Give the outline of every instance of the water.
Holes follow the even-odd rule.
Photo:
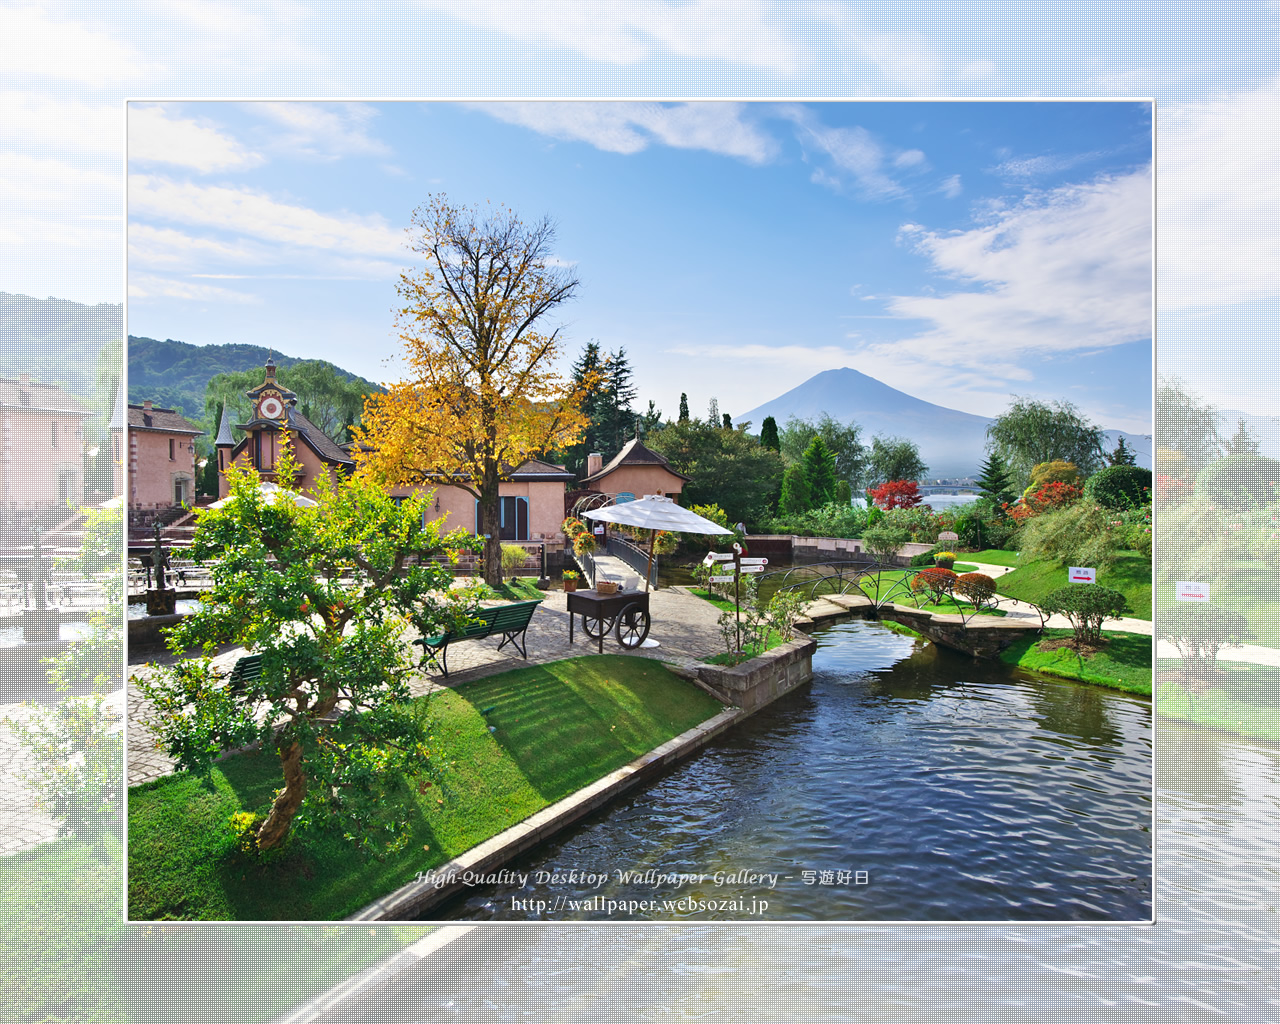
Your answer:
[[[69,643],[87,636],[92,628],[87,622],[79,621],[64,621],[59,624],[59,635],[58,642]],[[23,646],[26,642],[23,633],[23,628],[19,626],[0,628],[0,648],[15,648]]]
[[[1149,701],[1068,682],[1038,680],[903,638],[874,623],[850,622],[820,633],[813,684],[768,707],[642,791],[610,806],[509,868],[530,875],[527,884],[482,888],[432,916],[471,920],[688,918],[838,921],[1138,921],[1151,916],[1151,729]],[[550,905],[531,912],[524,900],[584,899],[595,896],[614,900],[691,899],[736,902],[736,906],[609,912],[607,904],[577,911]],[[537,871],[576,871],[608,876],[605,885],[538,884]],[[654,880],[644,874],[704,876],[692,885]],[[733,878],[743,871],[780,876],[777,880]],[[717,871],[731,877],[717,885]]]
[[[200,600],[190,599],[180,599],[175,602],[175,614],[193,614],[202,608]],[[146,604],[139,602],[130,602],[127,607],[127,618],[132,619],[142,619],[147,617]]]

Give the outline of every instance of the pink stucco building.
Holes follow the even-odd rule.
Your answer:
[[[83,499],[84,476],[84,422],[93,413],[83,402],[54,385],[37,383],[24,373],[14,379],[0,378],[0,502],[6,510],[54,508],[80,505]]]
[[[139,405],[129,404],[127,408],[128,434],[128,507],[133,510],[157,509],[191,504],[195,497],[196,458],[194,440],[204,432],[174,410],[155,406],[148,400]]]
[[[632,500],[652,493],[678,499],[684,485],[690,478],[673,470],[664,456],[647,448],[636,437],[629,441],[607,465],[602,464],[602,456],[594,453],[588,455],[586,474],[580,482],[580,487],[618,496],[621,500]]]

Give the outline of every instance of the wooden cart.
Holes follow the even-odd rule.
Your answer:
[[[621,592],[604,596],[592,590],[566,593],[567,607],[570,617],[570,643],[573,642],[575,615],[582,615],[582,628],[589,638],[597,641],[598,653],[603,653],[603,638],[611,631],[615,632],[618,643],[627,650],[639,647],[647,637],[650,629],[649,592]]]

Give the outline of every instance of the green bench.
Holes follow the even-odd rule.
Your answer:
[[[241,692],[247,685],[257,682],[262,676],[262,654],[243,656],[237,661],[230,674],[227,681],[227,686],[232,693]]]
[[[447,649],[451,644],[467,640],[480,639],[494,635],[502,635],[498,650],[510,642],[519,650],[523,658],[527,659],[524,637],[533,613],[540,606],[540,601],[526,601],[479,609],[475,614],[480,620],[457,632],[449,632],[436,636],[419,638],[413,642],[422,646],[427,660],[433,665],[437,665],[447,679]]]

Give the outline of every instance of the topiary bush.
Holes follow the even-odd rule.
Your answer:
[[[1230,509],[1245,509],[1266,504],[1275,498],[1275,483],[1280,480],[1280,462],[1260,455],[1243,454],[1227,456],[1208,465],[1198,474],[1195,484],[1195,495]]]
[[[1239,646],[1257,639],[1244,616],[1208,603],[1176,602],[1171,608],[1162,608],[1157,618],[1156,633],[1158,638],[1167,640],[1175,646],[1182,660],[1184,672],[1187,678],[1203,684],[1208,682],[1214,674],[1217,654],[1222,648]]]
[[[972,572],[959,575],[954,586],[954,590],[977,607],[993,600],[996,592],[996,586],[994,581],[990,576],[980,573]]]
[[[937,602],[950,593],[958,577],[954,570],[938,567],[931,567],[914,576],[910,584],[911,589],[914,594],[921,594],[927,591],[931,596],[930,601]]]
[[[1074,631],[1076,645],[1094,647],[1102,643],[1101,624],[1104,619],[1121,617],[1128,608],[1125,596],[1114,589],[1094,584],[1075,583],[1051,592],[1039,602],[1039,607],[1047,614],[1062,614],[1069,620]]]
[[[1146,503],[1150,500],[1152,474],[1149,469],[1128,465],[1114,465],[1095,473],[1085,484],[1082,496],[1087,500],[1091,500],[1109,509],[1123,509]]]

